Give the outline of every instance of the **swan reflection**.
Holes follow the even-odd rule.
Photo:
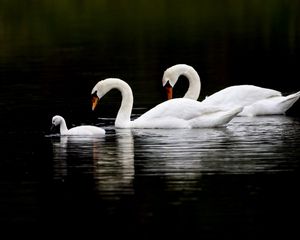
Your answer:
[[[300,122],[285,116],[273,116],[271,117],[257,117],[253,118],[241,117],[236,118],[225,128],[191,129],[134,129],[136,152],[135,158],[139,159],[142,170],[144,174],[156,174],[163,172],[169,176],[180,178],[199,176],[204,173],[207,174],[220,173],[225,174],[229,173],[234,174],[253,173],[261,171],[275,171],[281,159],[285,159],[287,154],[294,152],[293,143],[298,142],[294,138],[299,138],[297,132],[293,133],[294,125]]]
[[[135,186],[133,184],[137,178],[152,177],[163,179],[167,188],[176,189],[199,189],[199,182],[206,174],[251,174],[259,172],[276,171],[282,168],[281,162],[288,158],[291,165],[286,164],[285,171],[292,167],[292,162],[298,159],[295,149],[299,148],[296,143],[300,141],[300,133],[294,129],[300,129],[300,121],[284,116],[276,117],[263,117],[249,118],[243,117],[235,118],[227,127],[219,128],[195,129],[111,129],[105,138],[88,138],[62,137],[53,140],[54,162],[54,179],[64,181],[74,174],[89,176],[95,184],[95,189],[102,195],[113,198],[121,194],[133,194]]]
[[[133,189],[134,167],[134,144],[131,132],[129,129],[120,130],[116,129],[115,132],[116,142],[113,144],[109,144],[104,147],[105,155],[98,158],[96,158],[95,177],[97,180],[98,185],[98,189],[101,193],[105,191],[108,194],[114,194],[117,192],[125,193],[128,194],[133,193]]]
[[[165,186],[169,189],[175,190],[176,189],[194,190],[199,188],[199,182],[205,167],[205,152],[210,151],[214,147],[225,144],[227,142],[228,132],[226,128],[209,128],[207,129],[134,129],[133,131],[135,138],[135,155],[136,175],[149,176],[157,176],[162,177],[167,182]]]
[[[54,179],[63,181],[68,180],[75,174],[80,175],[75,177],[89,176],[95,183],[95,187],[99,194],[110,196],[117,192],[118,193],[129,194],[133,192],[132,184],[134,175],[134,166],[133,139],[130,131],[116,131],[116,134],[108,135],[105,139],[93,137],[73,137],[68,136],[53,140],[54,166]]]

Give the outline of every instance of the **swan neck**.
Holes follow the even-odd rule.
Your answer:
[[[192,68],[189,69],[181,75],[185,76],[188,79],[189,83],[189,87],[185,95],[184,94],[184,98],[188,98],[190,99],[197,100],[199,97],[201,89],[201,83],[200,78],[197,72]]]
[[[118,112],[115,122],[115,126],[121,128],[125,128],[129,127],[130,123],[130,118],[132,110],[133,104],[133,95],[132,91],[130,87],[127,83],[123,82],[121,82],[114,88],[117,88],[121,93],[122,98],[121,105]]]
[[[65,134],[68,130],[66,123],[64,119],[61,120],[60,129],[60,134]]]

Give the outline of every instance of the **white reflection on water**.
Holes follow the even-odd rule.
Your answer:
[[[53,142],[54,162],[54,179],[64,181],[71,175],[79,172],[83,175],[92,176],[95,182],[96,188],[98,191],[108,196],[119,192],[129,194],[133,192],[132,183],[134,175],[134,164],[133,141],[131,133],[129,130],[120,131],[115,132],[114,136],[108,136],[108,140],[91,137],[61,137]],[[116,141],[109,140],[110,138],[116,136]]]
[[[53,142],[54,156],[54,178],[59,179],[65,179],[75,170],[81,169],[84,173],[93,177],[97,190],[107,196],[121,193],[132,194],[134,190],[133,181],[136,177],[151,176],[159,177],[167,181],[166,186],[171,189],[186,188],[197,188],[203,174],[254,174],[260,172],[293,171],[299,163],[300,125],[299,119],[295,119],[284,116],[274,116],[270,117],[261,117],[249,118],[243,117],[235,118],[227,127],[206,129],[127,129],[121,130],[112,128],[104,139],[90,138],[67,138],[63,137]]]
[[[172,130],[168,129],[164,130],[160,129],[137,129],[133,130],[135,138],[135,158],[136,176],[145,176],[163,178],[165,189],[169,191],[185,190],[185,194],[201,190],[202,176],[209,174],[240,174],[273,173],[280,171],[294,171],[299,164],[300,151],[300,124],[299,120],[283,116],[273,116],[271,117],[262,117],[250,118],[242,117],[236,118],[225,128],[197,129],[180,129]]]
[[[135,143],[136,158],[148,160],[141,160],[144,173],[151,174],[156,174],[162,171],[167,174],[190,176],[194,174],[205,173],[235,173],[239,174],[244,173],[254,173],[260,171],[271,171],[284,170],[276,168],[279,163],[290,161],[288,164],[292,164],[296,159],[294,154],[298,153],[300,125],[299,121],[283,116],[273,116],[271,117],[262,117],[250,118],[242,117],[236,118],[225,128],[198,129],[162,130],[150,129],[134,130],[135,135],[139,137]]]
[[[128,194],[133,192],[133,187],[132,187],[134,175],[134,145],[132,135],[130,130],[126,129],[122,130],[116,130],[116,144],[107,148],[107,146],[103,146],[101,155],[94,158],[94,162],[96,158],[95,176],[98,186],[98,191],[104,191],[108,194],[111,193],[120,192]]]

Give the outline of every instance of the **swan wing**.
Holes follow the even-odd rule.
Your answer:
[[[97,135],[103,135],[105,134],[105,130],[101,128],[94,126],[79,126],[69,129],[68,131],[65,135]]]
[[[231,106],[246,106],[251,104],[257,101],[274,97],[277,97],[282,96],[280,92],[275,90],[271,89],[264,88],[251,85],[238,85],[229,87],[215,93],[203,100],[203,103],[205,103],[218,106],[221,105],[230,107]]]
[[[143,121],[147,121],[155,119],[170,118],[175,118],[180,119],[189,120],[204,114],[209,113],[216,112],[222,110],[218,107],[214,107],[208,104],[204,104],[195,100],[183,98],[177,98],[175,99],[171,99],[162,103],[151,109],[142,115],[134,121],[142,120]]]
[[[132,122],[131,127],[136,128],[193,128],[210,127],[214,127],[223,125],[227,123],[243,109],[240,107],[230,110],[221,109],[220,107],[214,107],[194,100],[182,98],[177,99],[172,99],[162,103],[153,108]]]

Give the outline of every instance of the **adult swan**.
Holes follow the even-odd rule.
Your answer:
[[[94,110],[100,99],[108,92],[112,89],[116,89],[120,91],[122,96],[122,102],[115,121],[115,127],[120,128],[191,128],[214,127],[225,125],[243,109],[238,107],[225,111],[217,107],[212,107],[194,100],[181,98],[169,100],[158,105],[145,113],[138,118],[132,121],[130,120],[133,104],[133,95],[130,86],[122,80],[117,78],[108,78],[97,83],[92,90],[92,109]]]
[[[280,92],[275,90],[259,87],[252,85],[236,85],[224,89],[213,94],[201,102],[203,103],[230,109],[231,107],[238,106],[244,107],[242,112],[237,115],[242,116],[271,115],[279,114],[283,114],[300,98],[300,91],[296,93],[287,96],[283,96]],[[200,78],[194,68],[188,65],[182,64],[178,64],[167,69],[164,73],[162,81],[164,87],[166,87],[169,99],[172,98],[172,89],[181,75],[185,76],[189,82],[189,87],[184,97],[187,98],[197,100],[200,94],[201,86]]]

